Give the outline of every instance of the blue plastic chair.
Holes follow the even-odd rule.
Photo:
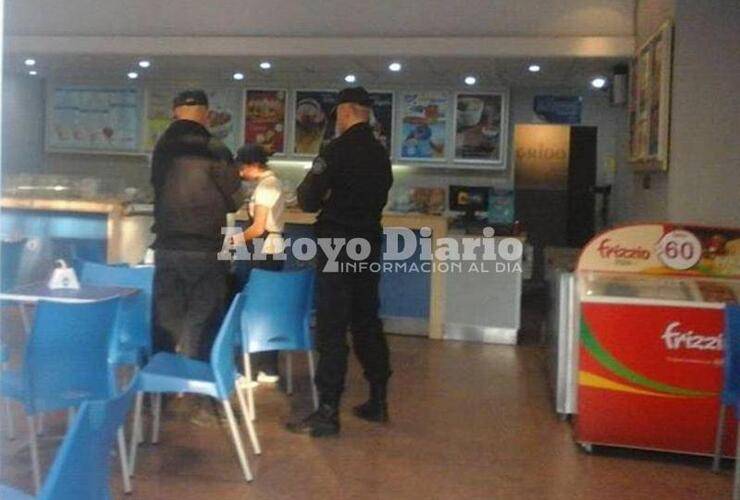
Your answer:
[[[114,286],[139,289],[141,293],[123,298],[121,304],[120,315],[116,325],[116,341],[113,345],[111,356],[111,362],[116,365],[124,365],[143,366],[152,355],[152,302],[154,271],[154,267],[136,267],[132,268],[125,266],[101,264],[92,262],[83,262],[80,281],[84,284],[107,286]]]
[[[126,392],[115,398],[108,400],[88,401],[83,403],[57,454],[48,476],[40,493],[36,498],[9,487],[0,485],[0,497],[4,500],[27,500],[35,498],[39,500],[107,500],[112,498],[109,485],[110,470],[109,455],[114,439],[118,436],[120,448],[122,435],[118,431],[123,424],[134,398],[135,388],[133,383]]]
[[[314,407],[318,408],[318,394],[313,382],[314,376],[313,343],[310,327],[314,293],[314,269],[276,272],[258,269],[253,269],[245,288],[246,300],[241,320],[242,343],[246,381],[253,380],[249,353],[277,350],[282,351],[303,351],[307,353]],[[253,384],[246,384],[251,419],[256,417],[253,393]],[[286,360],[287,368],[287,393],[292,394],[292,364],[289,352]]]
[[[245,479],[249,482],[253,479],[234,414],[229,399],[235,390],[239,375],[234,358],[235,342],[238,336],[240,314],[243,308],[244,298],[242,294],[238,294],[233,301],[221,326],[210,355],[210,364],[170,353],[158,352],[138,374],[138,394],[135,407],[134,428],[131,441],[130,460],[129,468],[133,473],[135,466],[137,449],[139,441],[136,437],[141,431],[141,412],[144,393],[183,393],[205,395],[219,400],[224,408]],[[260,455],[261,449],[251,419],[243,418],[246,429],[256,454]],[[246,403],[241,391],[236,390],[243,415],[248,415]],[[155,428],[158,433],[160,412],[155,412]]]
[[[735,406],[736,414],[740,416],[740,305],[734,304],[726,304],[725,309],[724,354],[724,382],[721,397],[712,468],[715,472],[719,471],[725,427],[726,411],[728,406]],[[737,456],[736,463],[734,494],[734,499],[740,499],[740,460]],[[738,425],[738,440],[736,454],[740,451],[740,419]]]
[[[115,386],[110,382],[108,358],[113,327],[119,304],[119,298],[95,302],[75,304],[42,301],[38,303],[33,325],[20,370],[3,372],[0,378],[0,396],[20,402],[24,407],[27,416],[34,484],[37,492],[40,484],[40,473],[35,416],[47,412],[76,408],[85,401],[95,399],[109,399],[116,394]],[[124,467],[125,489],[130,492],[129,475]]]

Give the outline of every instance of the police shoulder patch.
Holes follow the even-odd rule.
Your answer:
[[[320,175],[325,171],[327,167],[327,163],[325,159],[321,156],[317,156],[313,161],[311,169],[311,173],[315,175]]]

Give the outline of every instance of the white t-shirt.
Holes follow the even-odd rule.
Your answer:
[[[272,254],[281,253],[284,249],[284,242],[282,233],[284,228],[283,213],[285,206],[285,198],[282,189],[282,183],[272,171],[268,170],[261,174],[256,187],[249,202],[248,209],[250,217],[254,218],[255,210],[255,206],[259,205],[267,208],[268,212],[265,227],[266,231],[270,233],[265,238],[265,243],[263,249],[264,254]]]

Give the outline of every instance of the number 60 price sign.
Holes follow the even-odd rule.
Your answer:
[[[658,257],[663,264],[669,268],[677,270],[686,270],[691,268],[698,263],[702,255],[702,245],[698,238],[692,233],[686,230],[672,230],[665,234],[659,241],[656,248]]]

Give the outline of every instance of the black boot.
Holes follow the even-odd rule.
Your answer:
[[[371,384],[370,389],[370,396],[368,401],[353,408],[354,415],[362,419],[372,422],[386,423],[389,419],[387,401],[387,383],[382,384]]]
[[[340,430],[340,425],[338,408],[338,404],[328,403],[321,403],[318,409],[307,417],[300,421],[286,424],[286,428],[291,432],[299,434],[308,434],[312,437],[323,437],[337,435]]]

